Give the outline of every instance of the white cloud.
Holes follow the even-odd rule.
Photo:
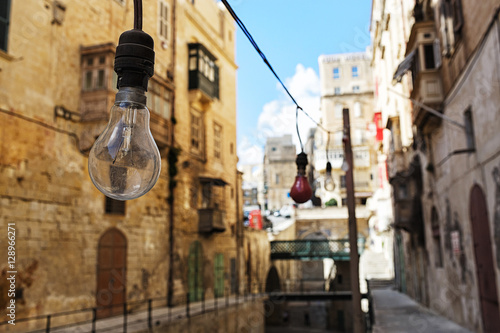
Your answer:
[[[248,164],[253,164],[257,160],[262,162],[263,154],[263,148],[267,137],[277,137],[286,134],[292,134],[293,140],[300,152],[300,146],[296,131],[296,120],[295,122],[296,106],[278,82],[277,89],[282,93],[278,98],[265,104],[259,117],[256,132],[257,136],[253,138],[243,137],[242,142],[238,146],[238,154],[241,165]],[[294,76],[285,80],[285,84],[299,105],[317,122],[319,121],[320,111],[319,112],[320,100],[320,85],[319,78],[315,71],[311,68],[306,68],[301,64],[297,64]],[[308,134],[310,128],[316,127],[315,123],[308,118],[303,112],[299,111],[299,119],[298,121],[301,140],[305,144]],[[260,154],[259,158],[256,154]]]
[[[251,142],[247,137],[243,137],[242,141],[239,143],[237,148],[239,161],[238,164],[245,165],[263,163],[263,151],[262,147],[256,144]]]

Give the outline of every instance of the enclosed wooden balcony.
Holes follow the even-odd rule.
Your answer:
[[[208,233],[224,232],[226,229],[224,218],[225,216],[225,212],[219,209],[209,208],[198,209],[199,223],[199,233],[210,234]]]

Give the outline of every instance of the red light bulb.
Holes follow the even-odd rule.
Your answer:
[[[296,176],[295,181],[291,188],[290,193],[291,198],[297,203],[304,203],[309,200],[312,196],[312,190],[307,179],[305,175],[305,168],[308,163],[307,159],[307,155],[302,151],[297,157],[296,162],[298,171]]]
[[[309,184],[306,176],[298,174],[295,179],[295,181],[290,191],[290,195],[295,202],[298,203],[304,203],[308,201],[312,196],[312,190]]]

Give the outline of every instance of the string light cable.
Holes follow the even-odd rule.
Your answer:
[[[303,148],[300,136],[298,132],[298,110],[302,111],[317,127],[328,133],[332,132],[328,130],[315,120],[301,107],[280,78],[252,36],[244,24],[234,11],[230,5],[227,0],[220,0],[224,5],[239,27],[255,49],[264,62],[276,78],[292,101],[296,106],[296,126],[302,152]]]

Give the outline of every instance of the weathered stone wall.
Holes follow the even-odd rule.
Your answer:
[[[487,214],[494,262],[498,262],[500,244],[498,240],[499,211],[498,198],[500,197],[498,171],[500,167],[500,150],[498,144],[500,137],[498,131],[500,124],[498,108],[500,101],[499,79],[500,75],[500,62],[498,58],[499,43],[495,25],[486,38],[484,46],[471,66],[469,74],[460,79],[455,92],[447,100],[446,115],[462,122],[464,112],[469,108],[472,111],[476,152],[469,154],[448,155],[453,151],[466,148],[466,138],[465,131],[457,129],[447,122],[443,121],[443,125],[433,134],[429,149],[432,157],[429,161],[436,166],[434,173],[425,172],[426,178],[423,197],[426,226],[426,245],[429,256],[427,275],[431,307],[451,319],[473,330],[479,331],[481,326],[481,312],[478,287],[481,282],[477,279],[474,239],[471,223],[471,190],[474,185],[479,185],[486,197],[488,210]],[[437,210],[443,263],[442,268],[438,264],[438,252],[433,241],[433,231],[431,225],[433,208]],[[500,284],[500,275],[499,264],[495,266],[497,291]],[[464,2],[464,9],[469,7],[473,2]],[[491,12],[484,16],[486,22]],[[466,19],[471,15],[464,12]]]
[[[178,320],[169,325],[162,325],[154,327],[152,332],[173,333],[183,332],[184,333],[212,333],[216,332],[225,333],[238,333],[242,332],[255,333],[265,333],[265,314],[263,300],[257,300],[248,302],[225,308],[219,309],[217,312],[213,311],[204,314]],[[151,332],[145,329],[144,333]]]
[[[126,266],[126,295],[124,300],[129,302],[166,295],[168,285],[170,208],[168,204],[168,169],[166,151],[162,151],[162,167],[160,179],[153,189],[143,197],[127,202],[124,215],[105,214],[105,198],[92,184],[88,175],[86,152],[79,152],[79,140],[87,129],[76,118],[72,121],[54,117],[54,107],[59,104],[78,114],[82,84],[80,47],[109,43],[116,44],[121,33],[133,27],[133,1],[125,1],[125,6],[116,1],[67,1],[62,24],[52,24],[53,2],[29,0],[12,2],[8,52],[0,52],[0,155],[0,227],[5,231],[8,223],[16,223],[17,316],[21,318],[96,306],[98,243],[103,233],[114,228],[124,234],[127,243]],[[177,1],[175,28],[171,24],[172,38],[163,42],[159,40],[157,23],[158,1],[145,1],[143,29],[155,39],[156,62],[154,75],[168,81],[167,71],[172,71],[175,78],[175,147],[180,148],[176,189],[174,193],[174,302],[184,301],[188,289],[187,273],[189,245],[199,239],[204,250],[206,298],[212,297],[214,280],[213,259],[216,253],[223,253],[225,276],[229,275],[230,259],[236,257],[236,222],[241,222],[236,201],[240,185],[236,168],[236,66],[234,60],[234,25],[227,13],[223,13],[212,0],[196,1],[195,7],[188,1]],[[220,98],[204,105],[206,132],[206,160],[197,160],[189,152],[190,133],[189,109],[192,104],[200,108],[200,101],[192,101],[187,86],[187,42],[202,42],[216,56],[220,72]],[[192,205],[194,193],[200,193],[198,176],[223,178],[227,185],[223,188],[226,231],[222,234],[202,236],[198,232],[198,202]],[[223,126],[222,162],[214,160],[213,120]],[[2,271],[0,305],[4,310],[6,302],[6,261],[1,261],[0,267]],[[263,241],[255,241],[255,251],[266,257]],[[255,272],[264,277],[268,263],[263,260]],[[0,242],[0,251],[6,254],[7,244],[4,237]],[[173,14],[174,1],[167,1]],[[176,54],[172,51],[176,40]]]

